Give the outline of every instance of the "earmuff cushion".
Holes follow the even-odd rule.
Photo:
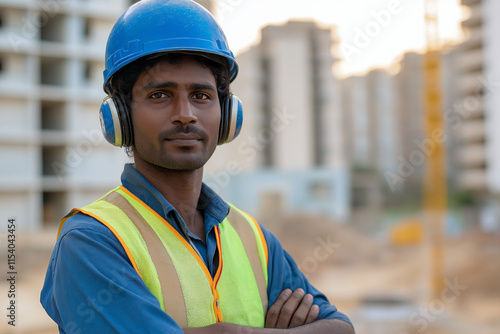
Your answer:
[[[114,96],[113,99],[117,107],[120,123],[122,134],[122,146],[127,147],[132,146],[134,141],[133,138],[133,131],[131,119],[131,114],[128,108],[127,104],[122,96]]]
[[[229,130],[229,124],[230,112],[229,114],[230,109],[230,105],[232,102],[231,97],[231,93],[226,100],[222,103],[221,108],[221,120],[219,128],[219,132],[218,145],[222,145],[226,142]]]

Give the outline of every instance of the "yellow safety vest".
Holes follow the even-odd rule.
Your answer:
[[[221,321],[254,327],[264,327],[268,303],[267,288],[268,279],[267,274],[267,245],[259,225],[253,218],[231,205],[230,212],[224,221],[215,227],[219,265],[217,272],[213,279],[204,262],[188,242],[165,220],[146,204],[122,186],[113,190],[97,201],[80,209],[74,208],[61,222],[60,231],[65,221],[76,213],[81,212],[98,220],[110,229],[121,243],[132,264],[152,293],[158,300],[163,310],[171,316],[182,328],[191,327],[204,327]]]

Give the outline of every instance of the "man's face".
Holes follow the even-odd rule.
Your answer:
[[[173,65],[164,60],[160,61],[157,65],[141,74],[132,89],[132,105],[131,109],[134,134],[134,157],[156,166],[173,170],[195,170],[201,168],[208,160],[216,148],[221,114],[215,78],[210,69],[200,64],[187,55],[181,59],[180,63]]]

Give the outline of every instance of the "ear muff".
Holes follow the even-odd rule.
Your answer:
[[[130,117],[130,113],[128,110],[127,105],[120,96],[108,97],[102,102],[99,113],[100,123],[102,132],[106,140],[114,146],[123,147],[123,146],[128,147],[133,144],[133,131]]]
[[[230,94],[228,98],[224,102],[221,107],[221,121],[219,131],[218,145],[228,143],[235,139],[240,133],[243,121],[243,108],[241,100],[237,96]]]

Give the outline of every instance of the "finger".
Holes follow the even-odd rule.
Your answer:
[[[305,295],[304,289],[298,288],[293,292],[289,298],[284,304],[281,309],[276,326],[276,328],[288,328],[291,320],[293,316],[300,304]]]
[[[304,296],[304,297],[301,301],[299,306],[297,308],[290,322],[289,326],[290,328],[300,326],[304,324],[305,324],[307,318],[313,305],[313,299],[312,295],[308,294]]]
[[[319,306],[313,304],[305,321],[304,324],[307,324],[316,321],[318,317],[319,313]]]
[[[273,305],[270,307],[267,313],[266,318],[265,327],[268,328],[275,328],[282,308],[285,303],[290,297],[292,293],[291,289],[284,289],[280,294]]]

